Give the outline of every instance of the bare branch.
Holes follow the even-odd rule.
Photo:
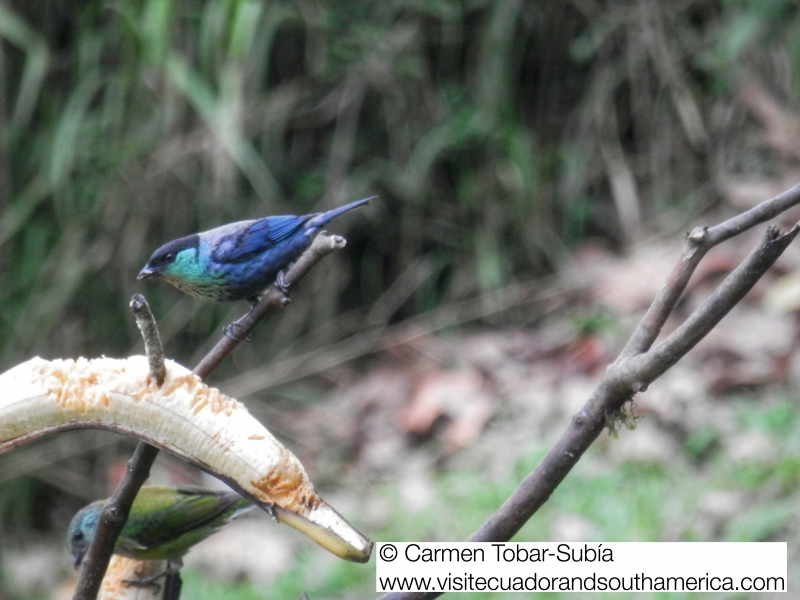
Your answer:
[[[667,280],[634,332],[617,360],[618,361],[637,355],[649,350],[684,291],[695,269],[710,247],[706,248],[702,243],[706,238],[706,230],[702,228],[697,228],[687,236],[682,252]]]
[[[668,339],[650,352],[631,359],[619,361],[610,367],[598,388],[581,411],[574,416],[566,431],[536,468],[522,483],[496,514],[471,537],[469,541],[504,541],[510,539],[546,500],[604,428],[610,416],[636,393],[676,363],[728,313],[775,261],[797,234],[800,228],[796,227],[781,237],[775,228],[770,227],[761,243],[728,277],[696,313]]]
[[[614,420],[626,402],[671,367],[702,339],[746,294],[771,266],[800,232],[800,223],[782,236],[775,227],[769,227],[760,243],[686,322],[655,348],[649,350],[685,288],[696,266],[710,248],[800,203],[800,185],[716,227],[695,229],[687,238],[681,257],[656,298],[619,357],[609,368],[597,388],[582,409],[574,415],[563,434],[533,471],[525,479],[489,520],[469,537],[469,541],[489,541],[500,542],[509,540],[544,503],[610,421]],[[439,593],[388,593],[381,600],[418,600],[437,597]]]
[[[709,228],[701,227],[695,229],[687,237],[683,251],[671,274],[639,325],[634,332],[618,360],[646,352],[656,340],[665,322],[677,303],[697,265],[711,248],[753,227],[770,219],[800,203],[800,183],[780,195],[761,203],[755,207],[720,224]]]
[[[151,375],[159,387],[163,384],[166,374],[165,357],[159,333],[155,319],[144,296],[140,294],[135,294],[130,303],[130,310],[134,315],[138,326],[144,339],[145,351],[149,363]]]
[[[141,441],[127,464],[125,474],[113,494],[100,514],[95,534],[87,552],[73,596],[73,600],[95,600],[104,575],[108,567],[115,544],[128,518],[132,504],[139,490],[149,476],[150,470],[159,450]]]
[[[800,183],[772,199],[763,202],[751,209],[718,225],[708,228],[707,245],[715,246],[757,225],[773,218],[800,203]]]
[[[114,546],[128,518],[131,506],[140,488],[149,476],[150,469],[158,453],[158,449],[140,441],[132,458],[128,463],[122,480],[98,517],[96,532],[87,551],[74,595],[75,599],[92,598],[96,597],[110,561]],[[166,375],[165,358],[164,353],[155,319],[144,296],[136,293],[130,303],[130,309],[134,316],[143,338],[151,376],[159,387],[163,384]]]
[[[631,374],[640,384],[645,386],[669,369],[713,329],[719,322],[752,288],[795,238],[800,230],[799,224],[782,236],[776,227],[770,226],[759,244],[738,267],[731,272],[709,298],[675,331],[649,352],[632,361]]]
[[[127,466],[125,474],[100,515],[94,538],[87,553],[72,600],[95,600],[109,563],[114,546],[127,520],[133,502],[141,487],[147,479],[159,450],[141,441]],[[144,338],[146,351],[153,376],[159,385],[163,382],[165,374],[163,350],[155,321],[143,296],[135,295],[131,303],[131,307]],[[284,282],[290,291],[323,257],[345,246],[346,240],[340,236],[330,236],[322,231],[284,276]],[[238,322],[244,339],[262,318],[289,303],[289,297],[276,286],[271,286],[257,306]],[[224,335],[221,340],[201,361],[194,370],[194,374],[204,380],[241,342]]]

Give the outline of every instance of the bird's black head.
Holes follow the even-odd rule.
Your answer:
[[[158,276],[172,265],[181,252],[188,249],[197,249],[199,245],[199,236],[196,234],[174,240],[157,249],[151,256],[148,262],[140,272],[137,277],[139,280],[154,276]]]

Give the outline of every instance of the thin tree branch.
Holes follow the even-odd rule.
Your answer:
[[[664,340],[647,353],[632,360],[631,369],[642,385],[646,386],[662,374],[678,361],[672,357],[681,358],[712,330],[719,322],[752,288],[795,238],[800,230],[800,223],[782,236],[776,227],[770,226],[759,244],[741,264],[731,272],[700,308],[687,318],[685,322]]]
[[[136,319],[137,325],[140,330],[144,340],[146,355],[148,359],[150,371],[159,388],[163,383],[166,375],[165,358],[164,352],[156,322],[154,317],[145,298],[140,294],[136,294],[132,297],[130,308]]]
[[[543,459],[495,513],[475,532],[469,537],[469,541],[507,542],[545,502],[607,425],[613,428],[625,403],[673,365],[701,340],[745,295],[772,265],[800,232],[800,223],[782,236],[775,227],[769,227],[759,244],[685,323],[653,349],[649,349],[678,300],[699,260],[712,247],[763,221],[775,216],[800,202],[800,185],[787,192],[715,227],[695,229],[689,236],[679,261],[618,359],[608,369],[597,388],[582,409],[573,416],[565,431]],[[380,600],[418,600],[438,597],[440,593],[387,593]]]
[[[719,244],[759,224],[766,222],[800,203],[800,183],[771,199],[761,203],[749,210],[708,229],[708,235],[706,243],[711,247]]]
[[[714,227],[698,227],[687,236],[682,253],[671,274],[639,325],[629,340],[618,360],[630,357],[648,351],[659,335],[664,324],[677,303],[697,265],[711,248],[753,227],[770,219],[800,203],[800,184],[761,204]]]
[[[702,244],[706,237],[706,228],[698,228],[687,235],[682,252],[667,280],[629,340],[617,360],[623,360],[649,350],[653,343],[660,333],[668,317],[674,309],[697,266],[709,249]]]
[[[128,518],[132,504],[140,488],[149,475],[150,469],[158,453],[158,449],[140,441],[132,458],[127,464],[125,473],[120,483],[98,517],[97,529],[86,554],[73,597],[75,599],[95,599],[110,561],[114,546]],[[131,299],[130,310],[134,315],[143,337],[150,370],[150,375],[160,388],[166,375],[165,358],[155,319],[144,297],[138,294]]]
[[[149,476],[150,469],[158,454],[158,449],[141,441],[126,466],[125,474],[100,514],[94,536],[85,556],[72,600],[95,600],[112,555],[115,544],[128,518],[132,504],[139,490]]]
[[[86,555],[72,600],[95,600],[112,554],[114,546],[126,522],[133,502],[140,489],[149,476],[152,465],[158,454],[158,449],[141,441],[127,465],[125,474],[99,516],[95,534]],[[136,294],[131,301],[131,307],[143,336],[151,374],[159,386],[163,383],[166,372],[164,364],[164,354],[155,320],[144,297]],[[311,245],[285,274],[284,282],[290,291],[308,273],[313,266],[330,253],[345,246],[346,240],[339,235],[331,236],[322,231]],[[275,286],[271,286],[257,306],[238,322],[242,340],[248,335],[261,319],[271,312],[289,303],[289,296]],[[217,344],[201,361],[192,372],[204,380],[241,342],[224,335]]]
[[[727,278],[695,314],[667,340],[649,353],[612,366],[589,401],[573,418],[564,434],[532,473],[522,483],[498,512],[470,537],[470,541],[506,541],[518,531],[530,517],[547,499],[618,410],[637,392],[642,390],[653,380],[670,368],[704,337],[741,299],[770,267],[800,230],[797,226],[783,236],[779,236],[775,228],[770,227],[761,243]]]

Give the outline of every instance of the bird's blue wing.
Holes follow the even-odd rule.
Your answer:
[[[213,260],[219,263],[230,263],[244,261],[276,245],[299,230],[312,215],[302,216],[284,215],[286,216],[273,216],[258,220],[237,231],[224,236],[217,241],[211,255]]]

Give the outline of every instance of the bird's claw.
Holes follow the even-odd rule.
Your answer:
[[[134,580],[122,580],[122,583],[129,587],[133,587],[142,588],[149,587],[153,588],[153,596],[159,596],[161,589],[162,585],[154,581]]]
[[[138,571],[134,571],[138,579],[132,580],[122,580],[122,583],[129,587],[133,587],[142,588],[149,587],[153,588],[153,595],[158,596],[161,590],[161,584],[157,583],[156,580],[165,577],[170,574],[169,568],[168,570],[150,577],[145,577]]]
[[[173,575],[178,574],[182,565],[182,561],[169,561],[165,570],[149,577],[144,577],[142,573],[138,571],[134,572],[137,578],[136,580],[122,580],[122,583],[130,587],[136,587],[140,588],[147,587],[153,587],[155,597],[161,592],[162,585],[156,582],[160,579]]]
[[[224,335],[234,340],[239,342],[244,341],[248,342],[251,341],[251,337],[245,334],[243,338],[241,334],[236,334],[235,331],[238,330],[243,329],[243,326],[237,321],[224,327],[223,330]]]
[[[289,285],[285,282],[284,275],[284,271],[279,271],[276,278],[275,285],[282,293],[288,296],[290,293]]]

